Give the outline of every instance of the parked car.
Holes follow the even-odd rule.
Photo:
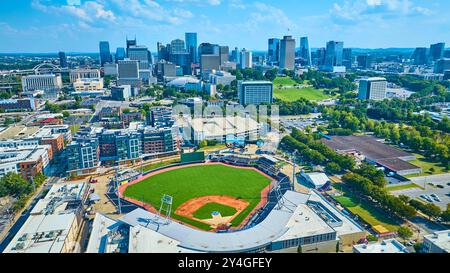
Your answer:
[[[431,196],[433,199],[434,200],[438,202],[441,202],[441,199],[435,194],[431,194]]]

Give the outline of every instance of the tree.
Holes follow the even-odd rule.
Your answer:
[[[204,148],[208,146],[208,144],[206,140],[204,140],[199,143],[199,147],[200,149]]]
[[[407,227],[400,227],[397,232],[399,237],[404,240],[405,244],[408,239],[409,239],[413,236],[413,232]]]
[[[67,111],[63,111],[62,114],[63,114],[63,118],[68,118],[70,115],[71,114]]]
[[[302,247],[300,244],[297,249],[298,254],[299,253],[302,253]]]
[[[0,197],[3,197],[9,195],[18,198],[23,195],[27,195],[31,193],[33,189],[32,185],[27,181],[19,174],[13,173],[9,173],[4,176],[4,177],[0,179]]]
[[[340,244],[338,241],[336,244],[336,253],[338,253],[340,249]]]
[[[329,164],[328,162],[325,168],[326,172],[333,175],[334,174],[340,173],[342,170],[340,166],[336,163],[334,162],[330,162]]]

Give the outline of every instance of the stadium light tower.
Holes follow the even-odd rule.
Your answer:
[[[118,207],[119,215],[122,214],[121,206],[121,202],[119,186],[118,179],[118,170],[120,165],[120,161],[121,160],[117,161],[118,166],[116,166],[115,173],[115,184],[117,192]]]

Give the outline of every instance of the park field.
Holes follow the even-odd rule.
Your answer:
[[[276,77],[273,83],[275,87],[280,86],[278,85],[287,86],[293,86],[297,84],[294,80],[289,77]]]
[[[443,164],[434,162],[430,160],[419,154],[415,154],[417,159],[415,160],[409,161],[409,163],[416,165],[416,166],[421,167],[423,172],[420,174],[407,175],[404,177],[411,178],[421,176],[437,175],[438,174],[448,173],[448,172]],[[430,172],[430,169],[434,169],[434,172]]]
[[[207,224],[191,219],[183,217],[174,213],[181,205],[192,199],[208,196],[228,196],[246,201],[250,204],[240,214],[235,217],[231,223],[234,227],[239,226],[261,201],[261,192],[271,183],[271,179],[255,170],[235,168],[223,165],[202,165],[198,166],[191,166],[172,170],[154,175],[138,183],[129,186],[125,189],[124,196],[139,201],[146,203],[157,209],[161,206],[161,197],[166,194],[173,197],[172,212],[172,218],[179,220],[204,230],[211,230]],[[213,207],[217,210],[226,214],[231,213],[226,209]],[[203,216],[209,212],[199,211]]]
[[[298,100],[303,99],[314,101],[320,101],[325,100],[331,98],[331,96],[324,94],[323,90],[316,89],[312,87],[299,88],[295,88],[279,89],[275,87],[274,93],[274,97],[279,100],[281,100],[287,102],[293,102]]]

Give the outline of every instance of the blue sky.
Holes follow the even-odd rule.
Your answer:
[[[184,38],[184,32],[198,32],[199,43],[205,41],[226,45],[243,47],[255,50],[266,50],[268,37],[281,37],[286,34],[293,35],[298,41],[300,36],[309,35],[311,47],[323,47],[328,40],[337,40],[344,41],[346,47],[378,48],[427,46],[431,43],[443,41],[450,45],[450,1],[445,0],[275,0],[100,0],[16,0],[2,2],[0,12],[0,52],[54,52],[59,51],[94,52],[98,51],[98,40],[109,40],[113,51],[118,46],[124,46],[126,36],[132,37],[137,36],[138,43],[149,46],[151,50],[155,50],[157,41],[167,43],[176,38]]]

